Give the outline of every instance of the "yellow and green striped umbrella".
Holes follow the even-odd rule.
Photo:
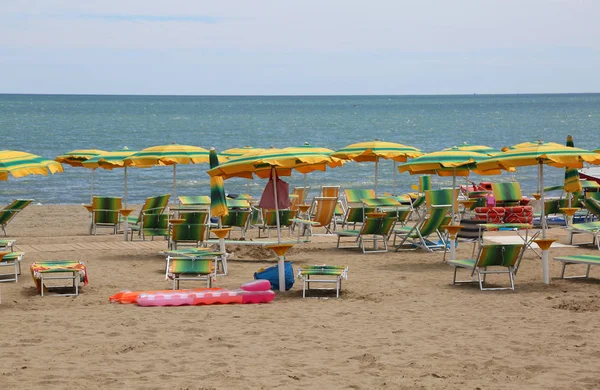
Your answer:
[[[124,160],[137,152],[135,150],[131,150],[126,147],[117,151],[107,152],[91,158],[88,160],[82,162],[82,166],[90,169],[103,168],[101,169],[111,170],[115,168],[124,168],[124,208],[127,208],[127,166]]]
[[[55,158],[55,161],[75,167],[83,167],[83,162],[104,153],[107,153],[107,151],[95,149],[78,149],[66,153]],[[94,185],[94,175],[95,169],[91,169],[91,182],[90,203],[93,199]]]
[[[262,148],[258,148],[250,146],[243,146],[245,147],[236,148],[232,148],[225,150],[220,153],[219,154],[220,157],[224,157],[228,159],[229,160],[240,157],[247,154],[252,153],[260,152],[266,150]]]
[[[63,168],[61,164],[55,161],[46,159],[40,156],[20,151],[6,150],[2,150],[0,153],[0,181],[4,181],[8,180],[9,174],[16,178],[34,174],[47,176],[49,173],[53,174],[59,172],[63,172]]]
[[[501,151],[489,146],[481,145],[471,145],[465,142],[461,145],[443,149],[444,151],[449,150],[458,150],[478,153],[490,155],[500,152]]]
[[[229,215],[224,188],[223,178],[219,176],[211,176],[210,179],[211,202],[210,209],[211,216],[222,217]],[[211,168],[216,168],[219,164],[218,156],[215,149],[211,147],[209,154]]]
[[[488,159],[478,164],[479,168],[484,170],[495,169],[507,169],[516,167],[538,165],[538,177],[540,193],[540,201],[542,206],[544,203],[543,166],[548,165],[560,168],[570,167],[571,168],[582,168],[584,162],[597,165],[600,164],[600,155],[591,151],[566,146],[554,143],[545,143],[539,140],[537,146],[517,148],[513,147]],[[548,250],[542,250],[543,277],[544,283],[549,284]],[[546,226],[542,222],[542,238],[546,238]],[[543,207],[541,209],[541,222],[545,217],[545,212]]]
[[[360,162],[375,162],[375,192],[377,195],[378,175],[378,164],[380,159],[390,159],[396,162],[406,162],[408,158],[420,157],[423,153],[418,149],[414,147],[396,143],[375,140],[366,142],[352,144],[336,151],[331,155],[333,157]],[[394,175],[396,170],[394,166]]]
[[[566,193],[582,192],[582,187],[579,175],[578,168],[565,168],[564,189]],[[568,135],[566,142],[566,146],[574,148],[574,144],[572,136]],[[569,196],[569,208],[571,204],[571,196]]]
[[[144,166],[164,166],[173,165],[173,199],[177,199],[176,192],[176,164],[200,164],[209,162],[209,151],[201,147],[175,144],[163,145],[146,148],[128,157],[125,161],[127,165]]]

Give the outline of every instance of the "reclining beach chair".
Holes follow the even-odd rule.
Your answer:
[[[526,223],[531,224],[533,221],[533,211],[532,207],[528,205],[529,199],[523,197],[519,182],[508,182],[506,183],[491,183],[492,189],[496,204],[495,207],[479,207],[475,208],[475,218],[487,221],[493,223]]]
[[[592,221],[595,219],[600,219],[600,192],[598,197],[596,194],[598,193],[588,193],[589,196],[580,200],[580,205],[587,211],[586,220]]]
[[[21,211],[34,200],[29,200],[17,199],[10,204],[6,206],[0,210],[0,226],[1,226],[5,236],[8,236],[5,229],[9,222]]]
[[[303,279],[303,298],[306,298],[306,292],[310,290],[310,283],[335,283],[335,288],[325,288],[311,289],[314,290],[336,290],[336,299],[340,296],[342,279],[347,280],[348,266],[320,265],[306,265],[298,268],[298,278]]]
[[[595,266],[600,265],[600,256],[596,255],[571,255],[569,256],[554,257],[554,261],[555,260],[562,262],[562,267],[560,277],[563,279],[589,278],[589,275],[591,266]],[[566,266],[569,265],[578,265],[576,264],[586,265],[586,271],[584,275],[566,276],[565,275]]]
[[[337,248],[356,248],[360,247],[364,253],[379,253],[388,251],[388,247],[387,242],[395,224],[396,220],[395,216],[389,217],[368,217],[360,230],[339,230],[334,233],[337,235]],[[349,237],[353,238],[353,245],[349,246],[340,246],[342,236],[343,237]],[[365,241],[373,241],[373,250],[367,250],[365,247]],[[381,241],[383,244],[385,249],[377,249],[377,243]]]
[[[461,260],[450,260],[448,264],[454,266],[454,271],[453,284],[478,282],[481,290],[501,290],[510,289],[514,290],[514,281],[516,270],[523,255],[524,249],[524,244],[489,244],[481,246],[476,258]],[[504,273],[509,275],[510,287],[484,288],[485,279],[487,274],[500,274]],[[462,281],[457,281],[456,278],[458,268],[465,268],[471,271],[472,280]],[[495,268],[488,270],[489,267]]]
[[[448,214],[451,210],[449,205],[434,206],[429,207],[429,213],[421,218],[414,226],[403,226],[393,230],[394,236],[393,244],[396,248],[396,251],[410,249],[414,249],[421,248],[431,252],[436,249],[446,249],[447,245],[443,236],[440,231],[441,226],[449,222],[450,218]],[[438,241],[436,242],[432,241],[427,238],[433,234],[437,235]],[[409,248],[403,248],[409,239],[411,240]],[[403,240],[396,246],[396,238],[400,237]]]
[[[311,204],[311,208],[309,210],[309,214],[311,217],[314,216],[317,209],[317,198],[329,198],[334,197],[338,200],[336,202],[336,206],[334,209],[334,214],[331,221],[334,225],[334,229],[337,227],[338,219],[340,222],[345,214],[346,210],[345,206],[340,197],[340,186],[321,186],[321,190],[319,196],[314,198]]]
[[[250,218],[252,213],[250,204],[248,200],[238,199],[227,199],[228,215],[221,217],[221,225],[225,227],[238,228],[241,233],[241,238],[245,240],[245,235],[250,223]],[[231,230],[227,236],[231,237]]]
[[[147,198],[137,217],[128,217],[128,227],[131,231],[131,237],[133,240],[133,234],[136,230],[138,232],[138,236],[142,236],[144,240],[144,229],[141,228],[144,226],[144,219],[151,219],[153,223],[148,222],[148,225],[154,226],[157,224],[164,224],[165,219],[158,218],[154,215],[159,215],[163,213],[168,204],[170,198],[170,194],[163,195],[157,196]],[[162,229],[165,226],[161,225],[154,228],[158,230]],[[152,217],[148,217],[149,215],[153,215]]]
[[[263,224],[260,226],[258,226],[258,237],[261,238],[261,232],[266,232],[268,237],[270,238],[270,231],[277,228],[276,214],[275,210],[270,210],[262,209],[263,219]],[[279,219],[281,228],[288,228],[290,237],[292,234],[292,226],[294,222],[293,220],[298,212],[294,210],[279,210]]]
[[[357,224],[362,224],[366,218],[366,213],[372,212],[376,211],[374,207],[368,207],[363,203],[363,199],[370,198],[368,199],[375,198],[375,194],[374,190],[366,189],[344,189],[345,201],[344,203],[345,213],[341,223],[343,230],[348,224],[352,224],[355,229]]]
[[[600,221],[595,221],[591,222],[572,224],[567,227],[569,238],[569,244],[573,246],[573,239],[575,234],[587,234],[592,235],[592,239],[591,244],[597,246],[600,251]]]
[[[183,257],[169,257],[168,262],[168,266],[167,277],[173,280],[173,290],[178,290],[180,287],[180,281],[185,280],[199,280],[206,281],[206,287],[209,288],[212,286],[212,282],[216,275],[214,263],[214,257],[210,256],[208,257],[199,257],[195,258]]]
[[[11,267],[15,271],[8,273],[4,273],[0,274],[0,282],[6,282],[11,281],[18,282],[18,276],[21,272],[21,266],[20,264],[24,254],[23,252],[8,252],[4,251],[0,253],[0,267]]]
[[[291,206],[290,204],[290,209],[296,211],[298,210],[298,206],[305,203],[308,193],[310,189],[310,185],[306,187],[294,187],[290,196]]]
[[[191,244],[198,248],[202,244],[204,244],[207,239],[207,234],[208,224],[197,224],[187,223],[183,223],[173,224],[171,227],[168,246],[171,249],[175,250],[179,244]]]
[[[90,234],[96,234],[98,227],[108,227],[113,229],[113,233],[117,234],[118,230],[120,213],[119,211],[122,207],[122,199],[119,197],[102,197],[94,196],[92,200],[92,209],[91,213],[92,215],[90,229]]]
[[[333,234],[330,228],[338,201],[337,197],[314,197],[315,209],[313,214],[310,219],[303,219],[295,218],[290,221],[303,226],[308,230],[308,234],[313,236],[313,227],[321,227],[325,228],[327,234]]]

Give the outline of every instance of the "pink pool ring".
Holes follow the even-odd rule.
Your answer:
[[[176,290],[168,292],[150,293],[143,293],[138,296],[137,301],[138,305],[143,306],[171,306],[194,305],[228,304],[231,303],[243,304],[256,303],[268,303],[274,299],[275,293],[270,288],[270,283],[266,280],[262,281],[251,282],[244,285],[239,289],[233,290],[220,290],[194,291]]]

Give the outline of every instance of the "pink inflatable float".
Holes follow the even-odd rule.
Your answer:
[[[177,290],[166,292],[140,293],[137,298],[138,305],[143,306],[170,306],[193,305],[225,304],[232,303],[245,304],[254,303],[266,303],[272,301],[276,295],[270,288],[270,282],[266,280],[257,280],[252,282],[242,285],[240,289],[232,290],[221,290],[207,289],[203,291],[183,290]]]

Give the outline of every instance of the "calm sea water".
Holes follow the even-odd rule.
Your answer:
[[[19,95],[0,95],[0,131],[3,149],[23,150],[51,158],[74,149],[91,148],[114,150],[126,147],[134,149],[175,142],[220,150],[248,145],[259,147],[281,147],[301,145],[305,142],[335,150],[351,143],[376,139],[407,144],[430,152],[466,142],[497,147],[540,139],[564,143],[567,135],[572,133],[577,147],[594,149],[600,147],[600,94],[566,94],[560,95],[399,96],[255,97]],[[32,198],[41,203],[86,203],[90,196],[90,170],[65,166],[65,172],[47,177],[30,176],[1,183],[0,200],[3,204],[15,198]],[[130,169],[128,183],[129,203],[141,203],[148,196],[173,192],[172,167],[155,167],[148,169]],[[340,168],[308,174],[305,180],[316,190],[322,184],[339,185],[349,188],[373,188],[374,163],[351,163]],[[209,195],[208,164],[177,166],[177,195]],[[98,169],[95,176],[96,195],[121,196],[123,192],[123,169],[107,171]],[[263,180],[230,179],[225,182],[226,191],[231,193],[250,192],[258,197],[265,184]],[[379,192],[392,190],[394,183],[393,162],[384,160],[380,165]],[[523,168],[515,175],[527,195],[536,188],[536,168]],[[560,184],[564,170],[549,167],[545,171],[545,185]],[[408,191],[418,179],[407,174],[397,174],[398,192]],[[284,179],[292,185],[303,185],[304,176],[295,172],[292,177]],[[434,186],[442,187],[451,185],[451,178],[433,177]],[[505,174],[495,178],[470,177],[474,182],[486,179],[511,180],[511,175]]]

